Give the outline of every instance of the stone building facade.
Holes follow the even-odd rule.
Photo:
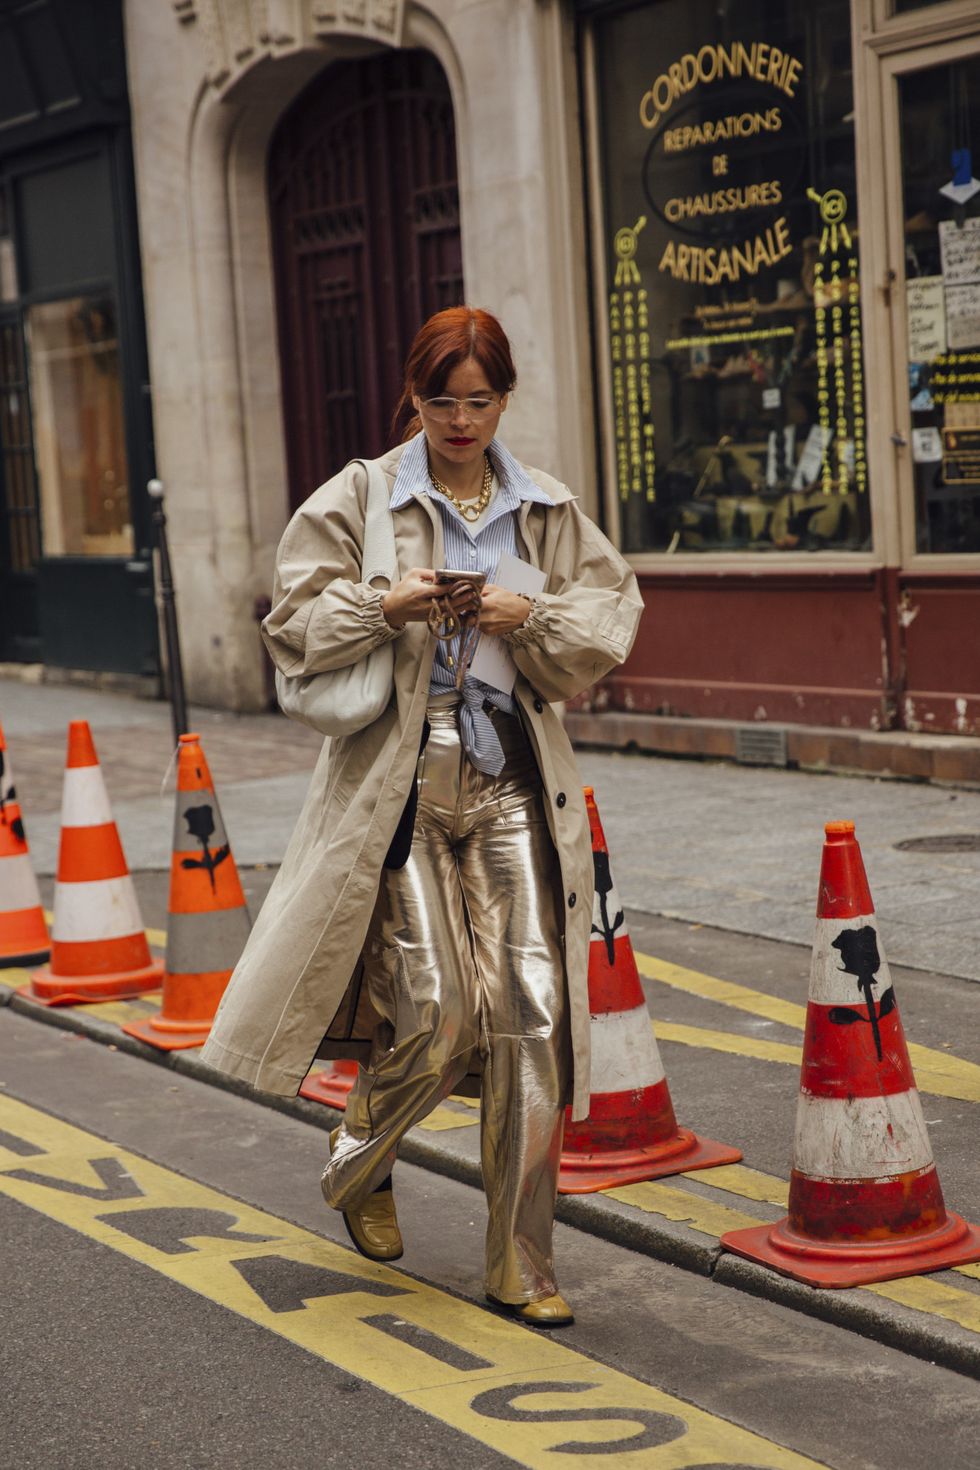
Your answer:
[[[591,363],[587,331],[588,305],[572,15],[556,1],[360,0],[128,0],[125,11],[133,139],[158,473],[165,484],[189,694],[194,700],[235,709],[256,708],[267,697],[254,603],[270,590],[274,553],[292,503],[316,486],[289,483],[290,402],[284,397],[283,366],[292,351],[277,290],[270,206],[270,148],[297,101],[344,86],[345,73],[393,50],[430,53],[444,75],[454,114],[463,294],[499,314],[513,342],[520,380],[504,424],[513,452],[562,476],[596,507]],[[388,356],[399,333],[390,319],[374,327]],[[366,327],[372,317],[362,299],[358,321]],[[409,319],[400,325],[402,340],[419,324]],[[350,452],[382,452],[376,441]],[[397,298],[401,283],[384,281]]]

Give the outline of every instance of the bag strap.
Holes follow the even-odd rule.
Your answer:
[[[351,462],[363,466],[368,478],[368,489],[362,555],[362,581],[370,584],[377,579],[385,580],[390,587],[397,578],[398,569],[393,522],[389,506],[390,497],[386,479],[377,461],[359,459]]]

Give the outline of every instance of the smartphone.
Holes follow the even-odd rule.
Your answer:
[[[445,586],[461,582],[469,583],[479,590],[486,583],[486,574],[467,570],[437,569],[435,575],[437,584]]]

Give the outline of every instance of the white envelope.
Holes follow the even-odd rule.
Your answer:
[[[499,637],[482,634],[469,669],[470,675],[507,694],[512,692],[516,677],[516,667],[507,647]],[[492,581],[496,585],[512,591],[533,596],[542,591],[547,579],[545,573],[509,553],[504,553],[501,557]]]

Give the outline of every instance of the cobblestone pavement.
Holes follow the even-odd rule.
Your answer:
[[[622,899],[633,909],[802,944],[811,942],[823,823],[843,818],[855,819],[889,958],[915,967],[980,980],[980,793],[941,786],[869,778],[821,775],[584,750],[578,756],[584,782],[594,785]],[[168,705],[113,694],[0,679],[0,714],[27,819],[34,863],[39,873],[53,873],[57,862],[58,818],[67,720],[81,717],[90,720],[131,869],[168,869],[172,818],[173,754]],[[320,744],[316,734],[275,715],[234,716],[221,711],[193,711],[239,865],[279,863],[301,805]],[[896,844],[925,838],[964,843],[962,850],[928,851],[901,849]]]

